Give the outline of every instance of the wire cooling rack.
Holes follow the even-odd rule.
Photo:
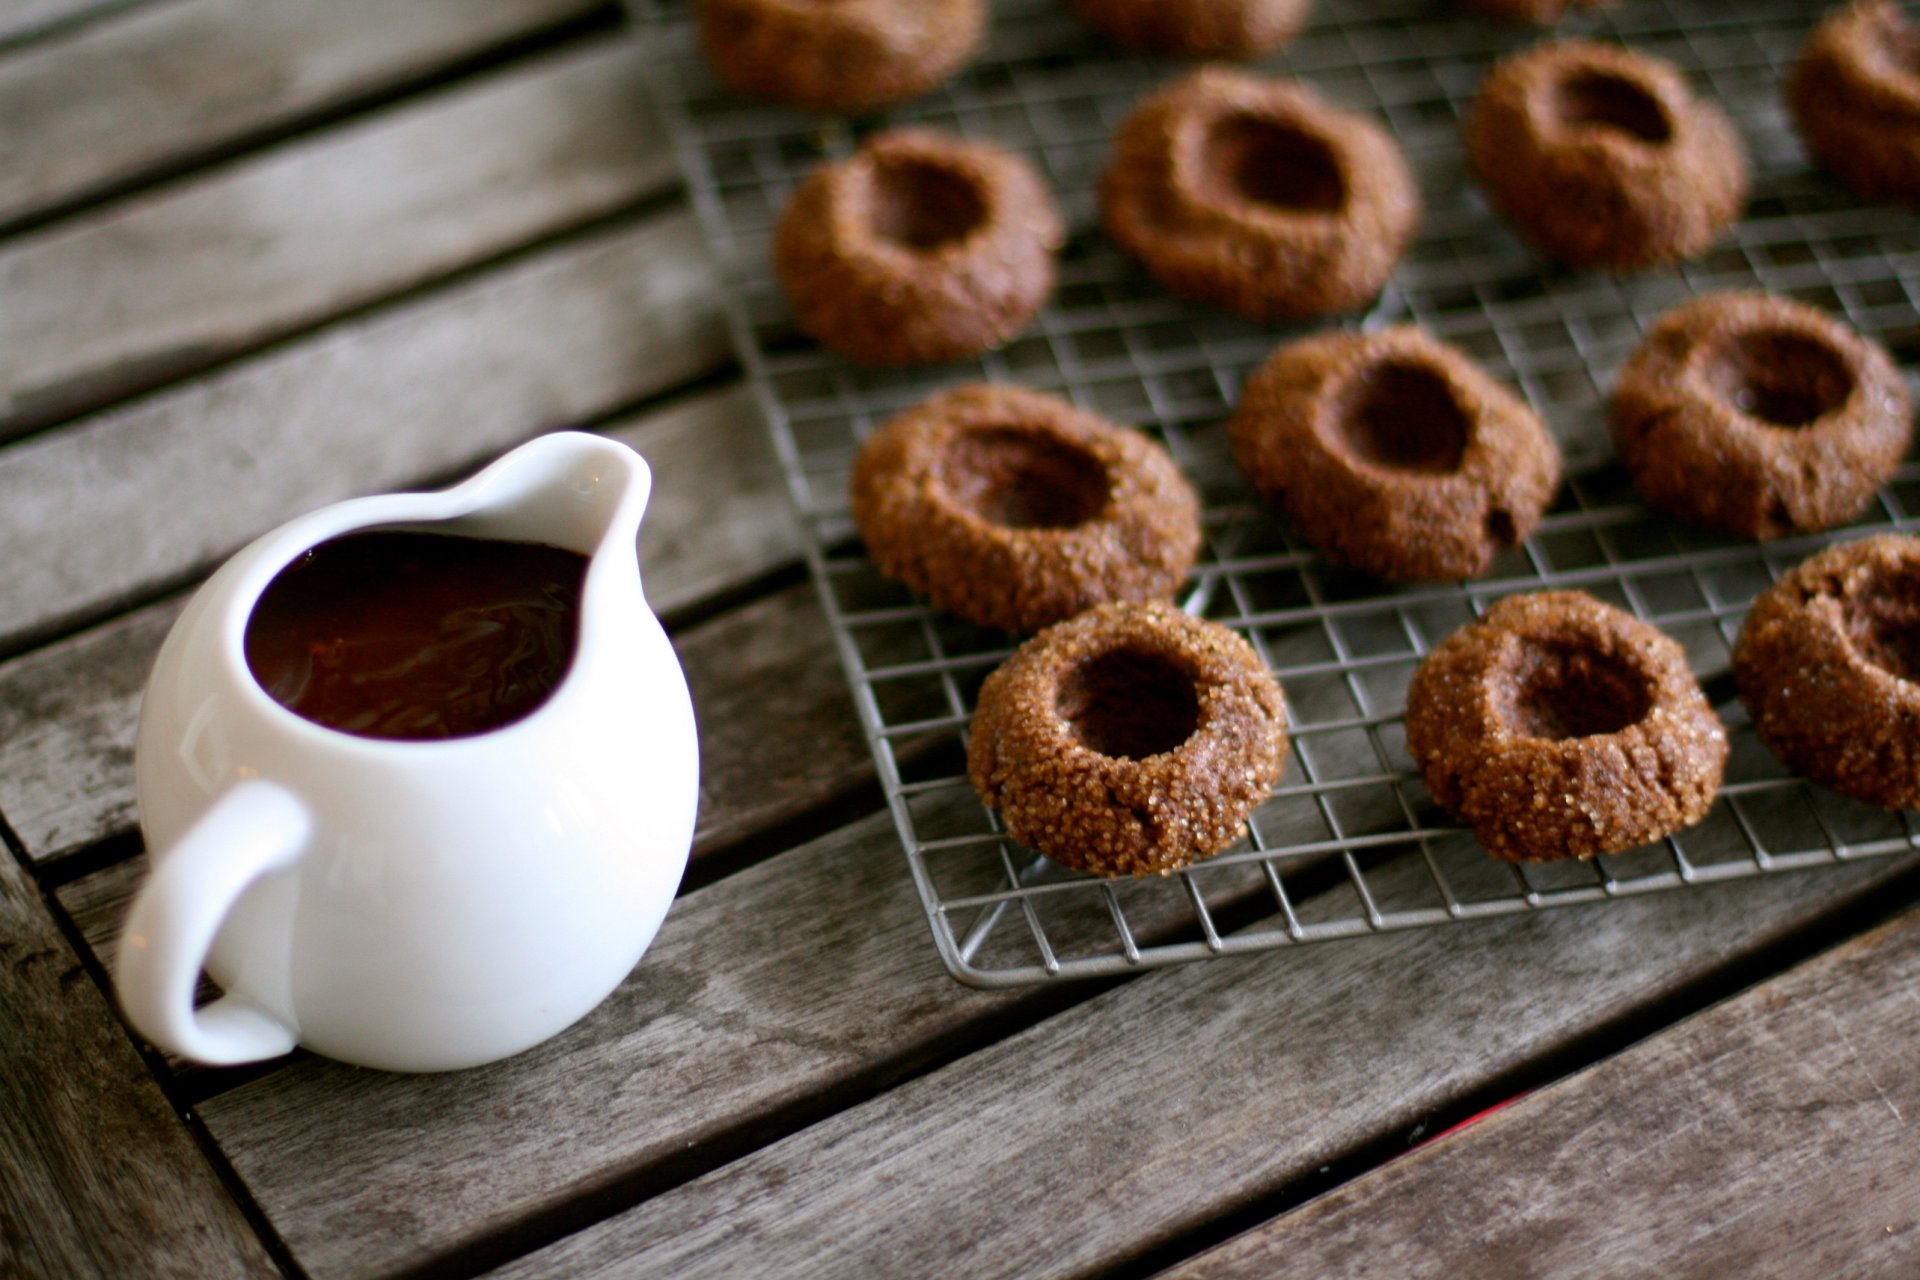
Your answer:
[[[1304,33],[1268,65],[1390,125],[1418,175],[1427,209],[1416,241],[1373,310],[1342,322],[1365,329],[1409,321],[1462,348],[1524,392],[1563,443],[1571,477],[1541,527],[1476,583],[1398,589],[1327,564],[1255,501],[1229,462],[1224,427],[1244,376],[1296,329],[1264,330],[1170,296],[1098,231],[1093,193],[1111,135],[1137,98],[1181,68],[1112,51],[1068,17],[1058,0],[1002,0],[985,53],[949,87],[867,122],[831,122],[745,101],[717,86],[702,64],[683,0],[635,0],[652,24],[663,107],[726,289],[738,348],[771,426],[817,582],[940,955],[962,982],[999,987],[1493,916],[1848,861],[1920,847],[1910,816],[1869,809],[1788,776],[1757,740],[1730,687],[1730,649],[1749,602],[1792,564],[1831,540],[1920,522],[1920,468],[1905,466],[1864,518],[1843,531],[1758,546],[1680,527],[1649,512],[1608,454],[1603,402],[1613,374],[1659,312],[1701,291],[1759,287],[1822,307],[1885,343],[1905,367],[1920,358],[1920,217],[1905,209],[1864,205],[1809,168],[1780,103],[1781,79],[1827,0],[1633,0],[1563,25],[1560,31],[1618,39],[1677,63],[1738,120],[1754,170],[1752,205],[1724,243],[1692,265],[1627,279],[1571,273],[1535,258],[1484,204],[1465,174],[1458,126],[1489,62],[1539,35],[1473,18],[1441,0],[1322,0]],[[847,475],[858,444],[882,421],[940,387],[980,379],[1044,388],[1161,438],[1204,496],[1206,546],[1185,606],[1247,635],[1286,687],[1294,746],[1285,777],[1232,851],[1170,877],[1115,882],[1068,872],[1010,842],[964,778],[963,747],[976,690],[1012,643],[931,609],[878,574],[859,546],[847,510]],[[1519,868],[1492,860],[1432,802],[1406,751],[1400,717],[1411,672],[1431,646],[1503,595],[1547,588],[1584,588],[1681,640],[1732,734],[1726,787],[1705,822],[1662,843],[1592,861]],[[854,368],[799,335],[770,271],[770,234],[792,190],[818,162],[849,154],[867,131],[911,121],[993,141],[1028,155],[1048,180],[1072,228],[1056,296],[1028,333],[984,358],[931,369],[873,372]]]

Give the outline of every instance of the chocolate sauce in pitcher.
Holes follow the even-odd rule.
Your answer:
[[[313,548],[282,569],[256,602],[245,635],[246,660],[256,681],[276,701],[309,720],[349,734],[380,739],[429,740],[479,735],[522,719],[540,706],[566,675],[575,650],[587,556],[550,546],[421,532],[377,530],[336,537]]]

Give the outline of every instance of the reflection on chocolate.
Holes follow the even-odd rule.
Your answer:
[[[261,687],[278,702],[311,721],[356,736],[410,741],[478,735],[523,719],[542,704],[571,667],[587,557],[549,546],[415,532],[369,531],[333,539],[312,548],[282,570],[257,601],[244,638],[248,666]]]

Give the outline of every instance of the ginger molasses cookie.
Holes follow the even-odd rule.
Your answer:
[[[1571,10],[1585,8],[1602,8],[1612,4],[1615,0],[1460,0],[1461,4],[1469,10],[1509,21],[1547,25],[1556,22]]]
[[[854,522],[881,571],[929,597],[934,604],[982,625],[1026,633],[1105,601],[1166,599],[1184,582],[1199,552],[1199,499],[1163,448],[1138,431],[1119,427],[1052,396],[1016,388],[975,385],[945,391],[889,421],[861,447],[851,480]]]
[[[1107,876],[1163,874],[1218,853],[1240,837],[1246,817],[1270,792],[1282,773],[1288,746],[1283,691],[1249,644],[1235,632],[1163,604],[1108,604],[1049,628],[1022,645],[982,686],[971,729],[967,765],[975,787],[1015,839],[1067,866]]]
[[[1833,10],[1812,33],[1788,82],[1788,101],[1801,135],[1816,162],[1836,175],[1862,197],[1920,203],[1920,35],[1892,0],[1856,0]]]
[[[1859,515],[1904,456],[1912,431],[1911,405],[1905,384],[1887,353],[1823,312],[1786,299],[1757,293],[1728,293],[1700,297],[1664,314],[1619,374],[1610,407],[1610,425],[1617,451],[1648,502],[1693,523],[1761,539],[1826,528]]]
[[[1704,818],[1722,781],[1728,737],[1689,668],[1682,646],[1650,626],[1581,592],[1554,592],[1505,598],[1433,650],[1414,674],[1406,712],[1407,745],[1437,803],[1468,825],[1490,854],[1511,861],[1542,861],[1617,852],[1669,835]]]
[[[1457,350],[1404,326],[1372,334],[1330,333],[1283,345],[1248,381],[1229,431],[1234,458],[1263,497],[1284,510],[1303,535],[1336,559],[1386,578],[1437,580],[1479,576],[1499,550],[1516,545],[1537,524],[1560,481],[1560,453],[1532,408]]]
[[[1296,34],[1306,20],[1311,0],[1069,0],[1070,6],[1083,21],[1123,48],[1184,58],[1249,59],[1272,52]]]
[[[1582,40],[1542,44],[1502,60],[1487,74],[1465,127],[1469,161],[1490,201],[1515,229],[1545,254],[1574,267],[1626,271],[1694,257],[1706,250],[1741,213],[1748,189],[1744,152],[1732,123],[1716,104],[1694,97],[1681,73],[1668,62],[1619,46]]]
[[[1853,798],[1885,808],[1920,808],[1920,538],[1889,534],[1830,547],[1797,566],[1758,599],[1749,612],[1735,648],[1734,669],[1741,697],[1762,740],[1790,769]]]
[[[799,188],[779,222],[774,249],[775,270],[802,330],[852,360],[872,366],[952,361],[998,346],[1025,327],[1052,292],[1063,226],[1045,186],[1025,160],[1002,149],[919,129],[905,129],[872,135],[851,159],[821,167]]]
[[[723,82],[749,96],[825,112],[859,113],[918,96],[948,79],[970,59],[980,43],[988,20],[984,0],[699,0],[701,31],[708,60]]]
[[[1306,86],[1212,66],[1191,74],[1147,98],[1120,128],[1101,190],[1104,221],[1112,237],[1174,292],[1220,305],[1260,323],[1350,310],[1376,295],[1396,265],[1418,220],[1418,190],[1395,142],[1381,127],[1364,117],[1327,106]]]

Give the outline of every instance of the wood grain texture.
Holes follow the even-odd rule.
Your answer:
[[[0,809],[35,860],[57,857],[131,828],[135,821],[132,757],[140,694],[151,660],[184,599],[173,597],[0,666]],[[649,455],[656,473],[656,495],[642,528],[641,555],[649,597],[658,610],[679,607],[753,579],[798,555],[765,433],[744,391],[732,388],[687,397],[646,414],[611,422],[606,432]],[[829,788],[855,785],[865,744],[847,741],[852,714],[834,670],[824,622],[793,594],[712,629],[725,638],[709,643],[701,630],[679,640],[707,722],[726,759],[737,758],[726,743],[741,737],[736,787],[721,787],[702,808],[708,839],[725,840],[796,799],[792,788],[773,787],[755,773],[774,756],[807,752],[805,746],[749,714],[731,714],[740,698],[810,717],[844,710],[841,727],[828,720],[817,751],[798,764]],[[733,681],[725,673],[740,660],[736,651],[752,654],[765,679]],[[395,474],[369,488],[408,485],[418,476]],[[728,521],[725,533],[706,536],[715,514]]]
[[[1378,1171],[1174,1269],[1179,1280],[1295,1275],[1358,1277],[1552,1276],[1565,1278],[1767,1276],[1908,1278],[1920,1273],[1920,1150],[1912,1128],[1920,1118],[1920,1077],[1912,1068],[1920,1039],[1920,916],[1910,914]]]
[[[34,39],[69,30],[82,23],[131,9],[154,0],[0,0],[0,47],[17,46]]]
[[[881,813],[682,897],[645,960],[607,1004],[558,1039],[519,1058],[456,1076],[398,1077],[306,1060],[207,1100],[200,1111],[302,1264],[317,1277],[386,1275],[457,1253],[467,1261],[503,1259],[550,1214],[576,1226],[580,1203],[626,1202],[685,1176],[678,1169],[747,1147],[866,1095],[929,1058],[993,1036],[1007,1019],[1089,994],[1073,987],[978,993],[954,983],[941,969],[889,815]],[[1146,942],[1187,921],[1186,912],[1139,910],[1131,917]],[[951,805],[978,820],[978,802],[962,791]],[[921,819],[942,820],[930,805]]]
[[[173,1276],[185,1278],[278,1275],[277,1269],[141,1062],[117,1021],[59,933],[38,894],[11,857],[0,852],[0,1171],[0,1275],[23,1278]]]
[[[1093,1274],[1128,1262],[1369,1142],[1390,1138],[1494,1076],[1656,1000],[1679,984],[1865,894],[1896,873],[1883,864],[1452,928],[1383,936],[1151,974],[660,1196],[503,1269],[503,1276],[913,1275],[930,1259],[968,1258],[969,1274],[1034,1277]]]
[[[640,540],[641,568],[647,599],[658,614],[671,615],[799,560],[799,538],[764,422],[749,390],[737,384],[718,391],[702,392],[609,422],[595,429],[636,449],[648,461],[654,479]]]
[[[675,638],[692,693],[701,739],[700,807],[695,839],[696,853],[717,849],[796,817],[875,780],[871,757],[841,674],[831,635],[811,585],[794,586]]]
[[[158,647],[185,601],[179,596],[0,666],[0,810],[35,861],[64,854],[133,827],[136,820],[132,761],[140,693]]]
[[[375,116],[355,126],[311,136],[195,182],[7,242],[0,255],[0,437],[17,434],[190,374],[342,313],[368,306],[520,245],[585,223],[668,188],[676,176],[646,89],[643,54],[627,40],[600,40]]]
[[[0,451],[0,549],[11,568],[0,579],[0,652],[58,632],[121,603],[191,581],[259,532],[327,501],[466,471],[541,429],[592,419],[715,370],[728,356],[710,267],[689,214],[676,213],[577,237],[526,259],[342,325],[222,372]]]
[[[327,0],[182,0],[147,7],[0,61],[0,226],[130,182],[423,79],[477,55],[595,10],[598,0]]]
[[[882,815],[681,898],[640,967],[605,1004],[556,1040],[501,1064],[448,1076],[397,1076],[310,1059],[206,1101],[201,1113],[302,1263],[316,1277],[385,1275],[432,1260],[481,1236],[508,1234],[529,1219],[621,1185],[642,1186],[672,1165],[798,1109],[829,1110],[852,1089],[925,1056],[981,1016],[1024,997],[971,992],[948,980],[932,953],[891,823]]]

